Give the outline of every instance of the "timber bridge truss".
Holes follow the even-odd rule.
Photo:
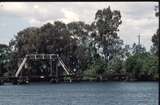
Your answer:
[[[24,74],[21,72],[25,72],[26,69],[24,68],[28,68],[25,66],[27,65],[27,61],[39,61],[44,60],[49,61],[50,67],[49,65],[49,70],[50,72],[48,76],[38,76],[35,78],[45,79],[43,78],[48,78],[50,82],[59,82],[60,78],[65,78],[63,77],[69,78],[68,81],[71,82],[72,82],[72,78],[74,77],[75,73],[67,67],[60,56],[56,54],[27,54],[23,59],[18,68],[18,69],[13,77],[11,79],[13,80],[11,80],[13,84],[25,84],[29,83],[29,81],[31,77],[31,76],[26,75],[26,76],[21,75]],[[61,76],[58,75],[59,69],[57,68],[61,66],[63,68],[65,75]],[[32,71],[27,71],[30,72]],[[53,67],[54,65],[54,69]]]

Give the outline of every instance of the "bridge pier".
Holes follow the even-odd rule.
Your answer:
[[[4,80],[2,79],[0,79],[0,85],[3,85],[4,84]]]
[[[12,83],[13,85],[17,85],[18,83],[18,79],[16,78],[12,78]]]
[[[12,78],[12,84],[16,85],[19,84],[29,84],[29,78],[25,76],[26,77],[17,78],[13,77],[15,78]]]
[[[55,79],[56,83],[60,82],[59,81],[59,77],[58,66],[58,62],[56,62],[55,73],[56,78]]]
[[[21,77],[18,81],[18,84],[29,84],[29,77],[27,76],[23,76],[25,77]]]

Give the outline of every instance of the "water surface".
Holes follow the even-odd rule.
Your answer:
[[[158,105],[158,83],[156,82],[105,82],[103,83],[67,83],[69,84],[62,83],[58,84],[40,83],[35,83],[27,85],[15,85],[7,84],[0,86],[0,105]]]

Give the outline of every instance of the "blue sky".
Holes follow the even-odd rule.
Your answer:
[[[131,44],[138,41],[137,40],[137,35],[141,33],[141,41],[144,46],[149,50],[151,45],[152,45],[151,38],[152,36],[156,31],[158,27],[158,20],[155,16],[154,6],[158,5],[158,2],[9,2],[11,3],[4,2],[0,2],[0,43],[3,43],[8,44],[11,39],[15,37],[13,36],[19,31],[31,26],[34,26],[39,27],[48,22],[53,22],[57,20],[64,21],[62,22],[68,23],[72,21],[83,21],[87,23],[91,23],[94,19],[95,14],[98,9],[102,9],[107,7],[110,5],[111,9],[114,10],[120,10],[122,17],[122,24],[119,28],[120,30],[119,34],[120,38],[124,40],[124,43]]]

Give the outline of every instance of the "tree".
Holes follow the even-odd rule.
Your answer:
[[[106,64],[105,66],[105,61],[99,57],[97,57],[97,58],[94,62],[93,64],[89,64],[86,70],[85,70],[83,75],[85,76],[83,77],[91,80],[103,80],[104,79],[104,75]]]
[[[64,60],[65,64],[69,66],[71,68],[69,69],[74,69],[73,66],[77,67],[77,65],[76,65],[78,61],[76,57],[77,46],[76,39],[71,38],[71,35],[68,29],[66,24],[59,21],[55,21],[54,24],[50,24],[50,23],[45,24],[41,27],[40,28],[32,27],[27,28],[17,33],[14,40],[13,38],[10,43],[11,48],[13,48],[14,55],[13,57],[17,59],[19,58],[23,58],[26,54],[34,53],[32,54],[39,53],[52,53],[57,54]],[[38,67],[37,65],[37,68],[41,68],[40,64],[42,64],[41,60]],[[32,66],[36,66],[36,64],[32,63]],[[48,65],[49,61],[44,64]],[[17,69],[16,67],[15,69]],[[17,63],[18,65],[18,62]]]
[[[0,76],[4,75],[4,72],[5,74],[8,70],[8,65],[9,67],[8,63],[10,62],[10,56],[11,50],[10,52],[9,46],[8,46],[4,44],[0,44]]]
[[[143,53],[147,52],[146,51],[146,48],[140,44],[133,43],[132,50],[132,54]]]
[[[102,10],[98,10],[95,17],[95,22],[96,28],[98,32],[96,36],[96,40],[99,48],[103,48],[103,53],[105,57],[105,59],[107,62],[115,56],[120,50],[121,48],[121,46],[123,43],[122,39],[121,41],[118,35],[117,36],[117,32],[120,30],[118,28],[121,23],[122,23],[121,19],[121,15],[119,11],[116,10],[112,11],[111,11],[110,7],[107,8]]]
[[[144,77],[148,77],[148,79],[153,80],[159,80],[159,72],[158,67],[159,63],[158,65],[159,61],[158,63],[158,57],[154,55],[148,54],[149,55],[144,58],[144,62],[142,63],[144,63],[142,69],[141,75]],[[148,80],[146,78],[143,80]]]
[[[67,27],[71,37],[73,39],[76,41],[74,44],[75,45],[78,47],[75,51],[71,53],[72,58],[73,57],[76,57],[78,62],[79,70],[80,68],[83,72],[86,68],[87,66],[87,63],[89,63],[89,53],[88,49],[89,45],[88,46],[89,40],[88,41],[89,37],[88,34],[90,26],[89,25],[84,23],[85,22],[78,21],[80,22],[72,22],[67,24]],[[69,50],[72,51],[74,50]]]
[[[158,32],[160,32],[159,28],[158,28],[156,33],[152,36],[152,40],[153,46],[151,48],[151,52],[156,55],[158,56],[159,52],[159,41],[160,33]],[[155,16],[158,17],[159,17],[159,6],[156,6],[155,9],[155,13],[156,11]]]
[[[159,17],[159,6],[155,6],[155,16],[158,17]]]
[[[151,48],[152,53],[158,56],[159,52],[159,28],[156,33],[156,35],[155,33],[152,37],[153,46]]]
[[[119,37],[118,34],[119,29],[118,28],[121,23],[122,23],[121,19],[121,15],[119,11],[115,10],[113,11],[111,11],[110,7],[107,8],[102,10],[98,10],[95,15],[95,21],[91,23],[88,34],[89,49],[91,61],[86,72],[89,73],[90,73],[94,76],[99,76],[101,79],[105,77],[105,75],[110,74],[111,74],[110,70],[111,71],[112,69],[112,73],[118,72],[118,69],[121,69],[122,65],[118,65],[120,64],[117,62],[118,63],[113,62],[119,60],[117,61],[122,61],[124,49],[122,48],[123,42]],[[102,63],[99,63],[100,62]]]
[[[96,35],[95,36],[94,35],[96,44],[95,45],[97,49],[97,52],[101,52],[100,56],[104,56],[105,61],[107,66],[106,67],[105,72],[108,73],[109,68],[109,63],[113,58],[118,57],[116,58],[121,58],[122,56],[122,48],[123,42],[118,35],[119,28],[118,30],[118,28],[121,24],[122,23],[120,11],[115,10],[113,11],[112,11],[109,6],[108,8],[101,10],[99,10],[96,12],[94,24],[96,29],[95,31]]]
[[[125,68],[130,79],[143,80],[158,80],[159,76],[158,75],[158,60],[156,59],[159,59],[155,57],[157,56],[154,56],[147,52],[143,53],[137,53],[128,57],[125,63]]]

